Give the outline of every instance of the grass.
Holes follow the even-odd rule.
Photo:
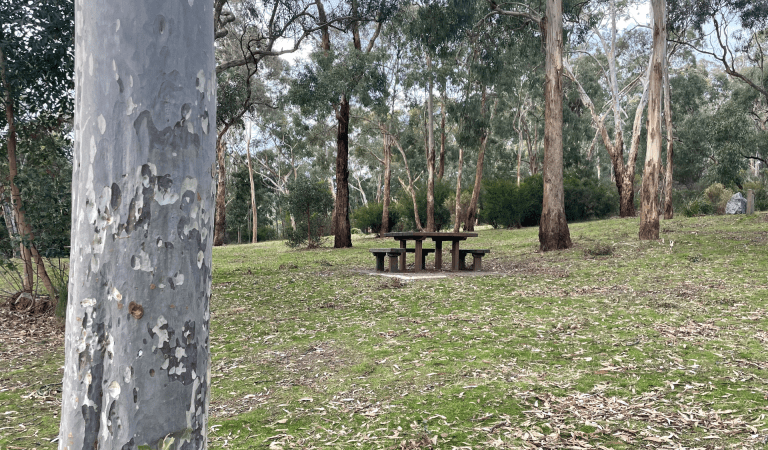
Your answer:
[[[538,229],[485,230],[464,245],[493,250],[482,262],[487,274],[407,281],[370,275],[375,261],[366,248],[382,247],[384,240],[355,235],[352,249],[291,251],[279,241],[214,249],[214,294],[211,302],[212,362],[210,448],[258,448],[587,448],[766,448],[768,434],[768,215],[681,218],[662,222],[660,241],[642,242],[637,240],[638,220],[615,219],[569,225],[575,247],[562,252],[538,253]],[[0,369],[0,448],[54,448],[60,394],[37,391],[61,378],[64,350],[60,343],[24,347],[32,357]]]

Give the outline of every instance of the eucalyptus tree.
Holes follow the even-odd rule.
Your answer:
[[[576,72],[566,59],[565,66],[565,73],[575,86],[582,102],[587,108],[592,118],[592,124],[609,154],[613,169],[613,173],[620,200],[620,217],[631,217],[635,216],[634,197],[635,168],[640,143],[643,113],[648,93],[649,67],[639,62],[645,57],[645,52],[632,52],[632,40],[637,38],[637,30],[626,31],[624,36],[618,36],[617,21],[621,13],[616,4],[616,0],[610,0],[605,20],[594,25],[590,35],[597,43],[598,51],[590,57],[584,56],[582,60],[596,61],[603,74],[603,81],[596,86],[606,85],[609,93],[609,104],[600,111],[587,90],[581,83]],[[623,119],[626,114],[624,108],[624,101],[635,100],[633,95],[638,84],[642,85],[641,94],[636,106],[635,118],[632,128],[629,152],[625,159],[625,144]],[[613,139],[605,122],[609,113],[613,119]],[[605,14],[598,9],[595,14]],[[606,21],[608,30],[603,29]]]
[[[544,15],[525,4],[513,4],[510,9],[504,9],[492,0],[488,0],[491,10],[488,16],[507,16],[525,20],[535,23],[541,36],[545,51],[545,77],[544,88],[545,108],[544,161],[543,171],[544,187],[543,206],[539,232],[540,249],[546,251],[569,248],[572,244],[564,210],[562,125],[563,114],[562,110],[563,92],[562,86],[563,64],[563,7],[562,0],[547,0]]]
[[[75,65],[75,160],[71,261],[59,448],[207,448],[210,363],[209,338],[213,212],[216,98],[212,2],[181,2],[84,0],[76,2]]]
[[[350,106],[353,101],[358,101],[364,106],[382,103],[386,97],[387,90],[378,60],[380,55],[374,49],[384,23],[396,9],[398,1],[351,0],[347,2],[329,3],[327,8],[321,0],[317,0],[316,5],[321,23],[327,24],[331,17],[340,15],[348,17],[341,26],[333,27],[326,25],[320,27],[321,44],[311,56],[311,62],[301,68],[291,88],[290,98],[307,113],[314,113],[321,116],[331,109],[337,121],[335,196],[333,220],[334,248],[352,247],[349,215],[349,161]],[[362,42],[367,36],[367,43]]]
[[[52,299],[57,299],[58,295],[49,278],[42,258],[35,244],[35,237],[25,216],[21,194],[15,178],[19,175],[18,152],[18,126],[30,126],[38,129],[26,134],[39,136],[61,128],[63,123],[71,118],[72,102],[70,95],[73,81],[71,74],[73,63],[74,8],[71,1],[55,0],[40,2],[30,0],[18,2],[1,2],[0,7],[0,101],[4,114],[0,115],[0,126],[7,131],[4,145],[8,160],[8,185],[14,226],[8,229],[20,243],[20,252],[24,265],[22,289],[31,292],[33,288],[33,274],[35,270]]]
[[[653,48],[649,72],[648,127],[646,156],[643,174],[642,195],[642,204],[639,235],[639,239],[650,240],[659,238],[659,225],[658,188],[660,168],[660,158],[662,142],[661,125],[661,114],[662,90],[664,67],[666,63],[666,0],[651,0],[651,9],[653,20]]]

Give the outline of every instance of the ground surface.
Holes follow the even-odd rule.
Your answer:
[[[387,246],[390,241],[356,236],[351,250],[290,251],[280,243],[228,247],[214,250],[214,295],[212,301],[212,355],[211,448],[386,448],[391,449],[450,448],[701,448],[768,448],[768,217],[758,216],[684,218],[661,222],[661,241],[637,241],[638,221],[617,219],[570,225],[575,248],[561,252],[537,253],[537,229],[483,231],[465,246],[493,249],[483,262],[487,275],[410,280],[370,275],[374,261],[367,248]],[[54,448],[57,431],[63,346],[60,327],[49,317],[28,318],[0,309],[0,448]]]

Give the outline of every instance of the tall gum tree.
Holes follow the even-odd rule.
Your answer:
[[[572,246],[564,208],[563,159],[562,122],[563,118],[562,105],[563,100],[562,79],[564,69],[563,64],[563,7],[562,0],[546,0],[546,15],[542,17],[528,6],[520,3],[511,4],[512,9],[504,9],[493,0],[487,0],[491,10],[486,17],[494,15],[515,17],[529,20],[537,24],[542,36],[545,50],[545,81],[544,85],[545,115],[543,180],[544,184],[542,213],[539,231],[540,250],[545,251],[564,249]]]
[[[71,263],[59,449],[126,448],[206,448],[210,377],[209,312],[215,162],[216,114],[212,2],[188,0],[183,2],[78,0],[76,4],[75,121]]]
[[[562,126],[563,116],[562,106],[563,98],[562,82],[563,66],[562,0],[547,0],[545,22],[542,26],[546,50],[544,95],[545,100],[544,162],[542,171],[544,184],[542,213],[539,230],[539,239],[541,251],[546,251],[564,249],[572,246],[564,209],[563,160]]]
[[[647,130],[647,146],[642,185],[642,207],[639,234],[639,238],[643,240],[653,240],[659,238],[659,198],[658,191],[660,167],[660,159],[662,143],[661,120],[662,92],[663,77],[666,54],[666,0],[651,0],[651,5],[653,20],[653,48],[649,79],[649,92]]]

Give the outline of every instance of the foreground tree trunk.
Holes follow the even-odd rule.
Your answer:
[[[65,346],[66,350],[59,443],[59,449],[206,448],[210,366],[209,343],[209,302],[211,290],[211,251],[215,165],[216,114],[212,3],[203,1],[159,2],[152,0],[83,0],[76,2],[75,131],[71,265]]]
[[[545,99],[544,161],[543,168],[543,206],[539,232],[540,250],[546,251],[570,248],[572,244],[564,210],[563,157],[562,128],[563,115],[562,108],[563,95],[562,84],[563,63],[562,56],[563,49],[562,32],[562,0],[546,0],[546,16],[541,27],[546,44],[545,81],[544,91]]]
[[[666,26],[665,22],[666,6],[665,0],[651,0],[652,13],[654,25],[653,30],[653,48],[649,84],[647,148],[642,185],[642,207],[639,234],[639,238],[645,240],[659,239],[658,189],[659,185],[660,159],[662,142],[661,125],[661,105],[664,59],[666,55]]]
[[[345,248],[352,247],[351,236],[351,229],[349,215],[349,180],[348,159],[350,109],[349,100],[343,95],[337,113],[337,119],[338,123],[337,134],[336,186],[336,191],[333,222],[334,222],[334,248]]]

